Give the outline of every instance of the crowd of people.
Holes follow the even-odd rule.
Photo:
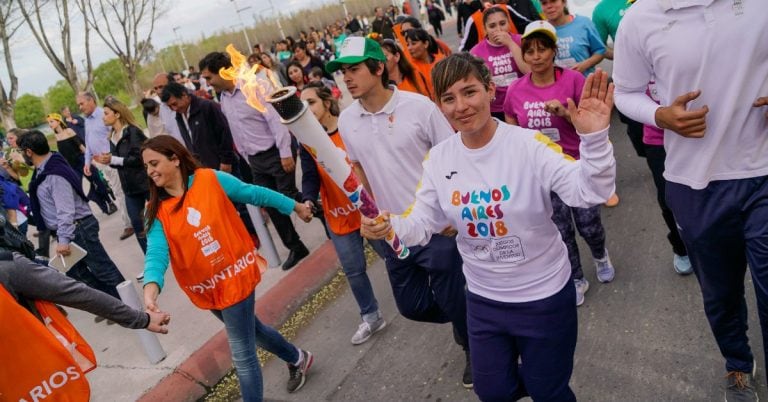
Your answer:
[[[59,148],[55,153],[41,132],[14,130],[7,135],[11,150],[0,160],[4,215],[10,229],[26,235],[29,223],[37,227],[37,255],[12,253],[3,260],[27,265],[46,284],[57,280],[43,265],[52,235],[57,239],[55,255],[65,257],[80,247],[87,253],[63,275],[43,292],[30,290],[27,279],[9,279],[0,261],[0,283],[16,298],[44,298],[89,310],[129,327],[164,332],[170,318],[158,304],[168,266],[193,305],[211,312],[224,323],[243,399],[260,401],[264,390],[255,347],[260,346],[288,363],[288,392],[300,390],[315,357],[254,317],[254,291],[266,266],[246,204],[264,208],[289,254],[281,269],[290,270],[310,253],[289,216],[295,213],[303,222],[320,219],[337,253],[361,317],[350,343],[360,345],[388,326],[366,271],[365,239],[384,261],[398,312],[409,320],[449,324],[467,360],[460,381],[485,401],[515,400],[528,395],[537,400],[577,400],[570,386],[578,331],[577,308],[585,302],[590,283],[583,270],[575,233],[584,238],[593,260],[598,283],[613,282],[617,272],[608,252],[600,208],[616,205],[616,163],[608,133],[615,102],[637,154],[647,159],[672,251],[671,268],[680,275],[696,274],[703,296],[705,313],[726,364],[726,400],[755,400],[755,359],[747,341],[744,278],[748,262],[756,288],[764,343],[768,341],[768,295],[765,278],[768,123],[768,54],[763,51],[768,29],[760,28],[744,36],[738,26],[766,27],[768,20],[755,3],[719,0],[657,1],[602,0],[590,18],[569,13],[567,0],[425,0],[423,13],[432,33],[405,7],[376,8],[371,19],[355,15],[274,43],[267,49],[257,44],[247,59],[266,86],[293,86],[337,147],[345,151],[356,176],[383,212],[379,219],[365,218],[314,157],[312,149],[298,142],[269,103],[263,111],[251,107],[239,83],[221,74],[234,65],[225,52],[211,52],[184,73],[158,73],[141,103],[147,128],[142,131],[128,106],[111,96],[100,102],[88,91],[76,95],[81,117],[65,109],[46,116]],[[91,200],[106,214],[121,213],[124,239],[135,235],[144,257],[143,287],[146,316],[121,305],[116,287],[125,278],[99,240],[99,222],[90,209]],[[456,52],[441,39],[441,21],[456,11],[462,41]],[[405,259],[396,255],[384,240],[394,230],[411,251]],[[742,61],[730,80],[724,80],[716,56]],[[93,296],[95,307],[82,304],[89,293],[82,284],[113,297]],[[714,55],[689,45],[697,40],[726,54]],[[615,57],[612,79],[597,65]],[[342,86],[352,102],[341,110]],[[303,171],[297,187],[297,162]]]

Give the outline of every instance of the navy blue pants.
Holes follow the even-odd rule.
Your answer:
[[[753,365],[753,355],[747,339],[747,306],[745,298],[744,279],[748,262],[754,284],[764,346],[768,343],[768,176],[754,178],[711,182],[707,187],[701,190],[696,190],[684,185],[668,182],[666,188],[667,203],[673,212],[702,292],[705,312],[719,348],[726,361],[726,371],[751,372]],[[763,357],[768,361],[768,354]]]
[[[467,344],[467,326],[465,284],[462,268],[463,262],[457,248],[455,237],[434,235],[426,246],[409,247],[410,254],[405,260],[399,260],[384,240],[370,242],[377,253],[384,259],[393,293],[399,312],[406,318],[416,321],[436,323],[453,323],[455,341],[466,350]]]
[[[474,391],[483,402],[511,401],[530,395],[534,401],[577,401],[568,384],[572,374],[578,328],[577,310],[574,303],[575,287],[569,282],[557,293],[544,299],[520,303],[507,303],[491,300],[467,291],[467,301],[469,336],[474,385]],[[518,357],[523,363],[518,366]]]

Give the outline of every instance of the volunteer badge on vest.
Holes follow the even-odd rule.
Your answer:
[[[191,207],[187,207],[187,222],[191,225],[195,227],[199,227],[200,225],[202,214],[197,210]]]

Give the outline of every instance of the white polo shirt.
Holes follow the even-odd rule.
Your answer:
[[[768,120],[765,116],[766,108],[755,108],[751,106],[759,96],[768,96],[768,2],[761,0],[642,0],[631,6],[618,27],[613,71],[617,107],[630,118],[648,124],[655,124],[655,112],[658,107],[645,93],[649,81],[654,75],[661,105],[670,105],[677,96],[700,89],[701,96],[688,104],[688,109],[697,109],[705,105],[709,107],[706,134],[700,139],[685,138],[669,130],[665,131],[664,141],[667,152],[665,179],[699,189],[705,188],[710,181],[740,179],[768,175]]]
[[[422,174],[422,162],[425,156],[432,147],[448,137],[454,135],[454,131],[446,119],[433,102],[424,96],[409,92],[403,92],[390,85],[394,92],[390,100],[380,111],[373,113],[366,111],[357,99],[339,116],[338,127],[351,161],[360,163],[364,170],[377,204],[382,209],[398,214],[404,213],[414,199],[416,190]]]

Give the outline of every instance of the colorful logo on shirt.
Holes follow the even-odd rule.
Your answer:
[[[467,192],[463,192],[456,190],[452,192],[451,203],[455,206],[463,206],[461,214],[462,221],[466,221],[466,234],[471,238],[503,237],[509,232],[503,220],[504,213],[501,208],[501,203],[510,199],[510,192],[505,184],[499,188],[495,188],[482,190],[474,190]]]

